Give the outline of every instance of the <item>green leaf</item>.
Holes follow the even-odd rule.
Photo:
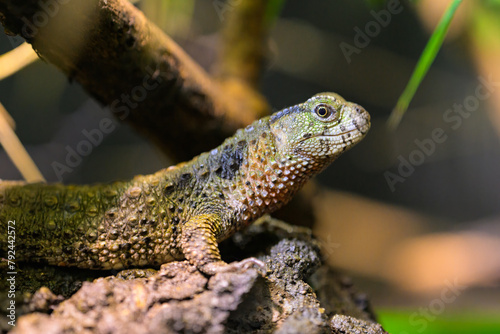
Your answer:
[[[398,126],[414,95],[421,82],[427,73],[437,54],[440,48],[446,35],[453,17],[462,0],[453,0],[446,10],[428,42],[405,89],[399,99],[388,120],[388,126],[392,131]]]
[[[495,334],[499,333],[500,327],[500,320],[495,312],[462,312],[456,313],[451,311],[437,314],[433,314],[431,309],[428,308],[423,312],[422,308],[411,311],[389,310],[378,310],[379,319],[385,330],[391,333],[411,333],[440,334],[447,334],[451,333],[456,334]]]

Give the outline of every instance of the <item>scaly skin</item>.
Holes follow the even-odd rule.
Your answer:
[[[370,127],[370,116],[363,108],[332,93],[322,93],[314,96],[304,103],[283,110],[239,130],[216,149],[200,155],[192,160],[147,176],[138,176],[130,181],[106,185],[78,186],[31,184],[22,186],[0,183],[0,223],[3,231],[7,231],[7,221],[16,221],[16,259],[49,263],[55,265],[97,269],[118,269],[149,265],[157,265],[185,257],[200,270],[208,274],[252,264],[264,265],[254,258],[230,265],[221,260],[217,244],[264,214],[271,213],[289,201],[304,183],[361,140]],[[1,250],[4,257],[7,252],[7,233],[0,233]]]

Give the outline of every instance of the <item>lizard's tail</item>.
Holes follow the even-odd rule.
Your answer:
[[[119,235],[122,229],[128,231],[127,238],[119,245],[127,243],[129,239],[139,233],[139,218],[136,217],[140,203],[139,198],[144,198],[146,190],[139,187],[140,181],[135,184],[120,182],[90,186],[34,183],[15,181],[0,181],[0,257],[5,256],[8,250],[7,224],[13,225],[11,229],[15,231],[16,248],[16,260],[21,261],[44,262],[56,265],[78,266],[86,268],[102,268],[111,266],[111,258],[107,256],[110,251],[104,242],[113,226]],[[100,245],[104,254],[91,251]],[[149,208],[144,206],[144,214],[150,214]],[[121,263],[117,258],[112,264],[117,266]],[[115,245],[117,238],[108,240]],[[127,219],[130,214],[133,218]]]

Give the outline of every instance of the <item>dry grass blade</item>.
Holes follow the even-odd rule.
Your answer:
[[[29,44],[24,43],[16,48],[0,56],[0,80],[2,80],[18,71],[37,60],[38,56]]]
[[[5,109],[6,108],[1,107],[0,110],[0,119],[4,118],[3,119],[3,121],[7,123],[10,127],[11,129],[15,130],[16,125],[14,120],[10,115]]]
[[[9,123],[10,116],[6,117],[8,113],[0,102],[0,143],[4,148],[10,158],[21,173],[25,180],[30,183],[33,182],[45,182],[44,178],[27,152]]]

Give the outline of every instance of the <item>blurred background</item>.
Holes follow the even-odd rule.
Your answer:
[[[364,141],[320,175],[318,181],[324,188],[314,200],[318,220],[315,233],[321,238],[327,261],[352,276],[358,287],[369,295],[382,323],[392,333],[500,333],[500,1],[490,0],[464,1],[458,10],[443,47],[396,131],[387,130],[386,122],[406,84],[429,37],[448,4],[448,0],[422,0],[417,2],[346,0],[332,1],[312,0],[307,2],[284,1],[282,10],[275,22],[268,42],[269,54],[261,90],[275,110],[300,102],[321,91],[334,91],[366,108],[372,116],[372,129]],[[74,148],[84,137],[82,131],[96,129],[104,117],[114,118],[108,110],[100,106],[54,67],[39,60],[0,82],[0,101],[15,121],[17,134],[47,181],[56,183],[59,179],[53,162],[64,163],[68,146]],[[167,157],[125,125],[119,125],[74,168],[60,175],[64,183],[85,183],[106,182],[154,172],[170,164]],[[224,16],[216,1],[172,0],[143,0],[135,3],[148,17],[175,39],[192,57],[209,71],[217,54],[220,30]],[[0,147],[0,179],[12,180],[23,179],[4,151]],[[0,55],[13,49],[23,41],[0,33]],[[240,1],[230,0],[224,9],[229,10]]]

